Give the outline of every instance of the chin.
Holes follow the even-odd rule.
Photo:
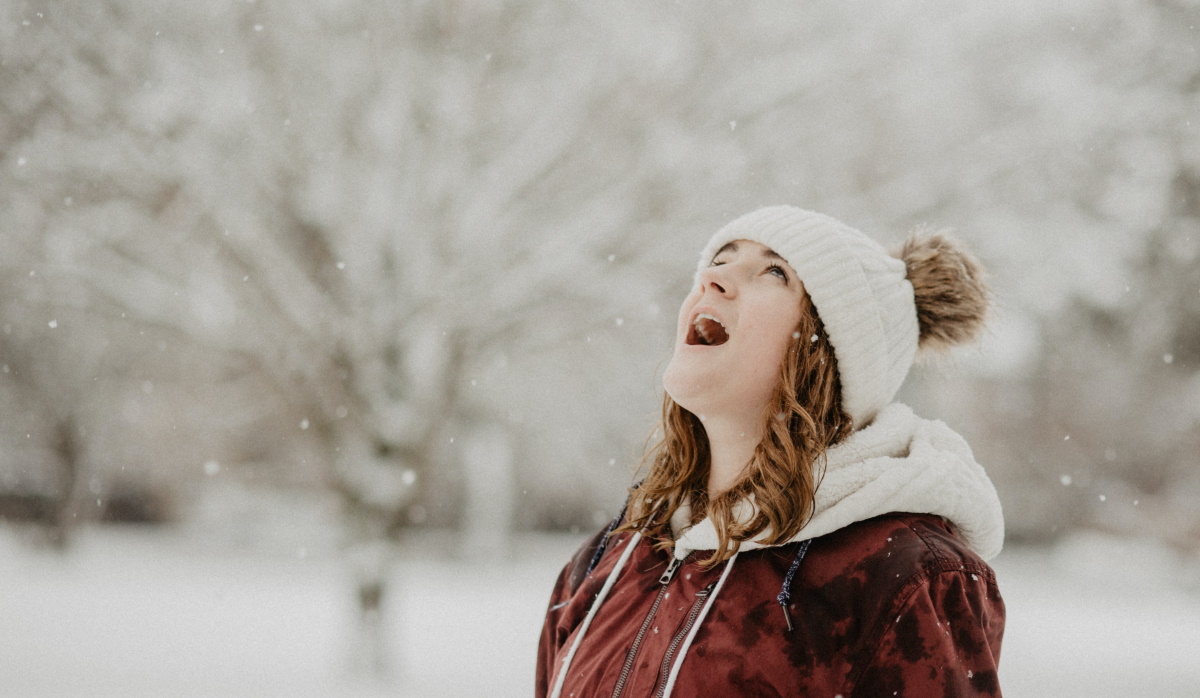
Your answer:
[[[673,401],[682,406],[685,406],[688,391],[685,388],[687,381],[682,380],[672,361],[667,367],[662,378],[662,386],[665,392]]]
[[[694,414],[699,414],[703,412],[702,406],[705,391],[704,387],[712,382],[697,376],[692,376],[670,363],[664,373],[662,381],[663,389],[675,403]]]

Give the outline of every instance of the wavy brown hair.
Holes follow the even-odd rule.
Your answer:
[[[763,436],[745,470],[733,487],[709,502],[707,487],[710,455],[707,435],[700,419],[665,395],[661,423],[655,433],[662,437],[647,450],[641,464],[649,469],[646,478],[631,490],[625,522],[617,531],[639,531],[661,550],[674,548],[670,519],[686,499],[691,505],[692,524],[709,515],[718,534],[718,548],[703,564],[713,565],[730,558],[741,543],[768,531],[761,543],[778,544],[793,537],[813,515],[813,504],[826,450],[852,432],[852,420],[841,407],[841,390],[833,348],[807,293],[803,295],[801,318],[781,366],[775,390],[762,416]],[[746,522],[733,515],[738,502],[753,497],[754,515]]]

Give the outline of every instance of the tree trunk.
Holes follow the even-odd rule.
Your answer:
[[[461,551],[466,557],[476,560],[502,560],[510,557],[515,493],[511,439],[503,429],[495,425],[489,425],[469,433],[462,452],[466,481],[465,510],[463,520]]]

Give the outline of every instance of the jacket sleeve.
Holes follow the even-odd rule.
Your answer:
[[[537,656],[535,697],[543,698],[549,694],[556,659],[561,648],[562,639],[558,635],[560,616],[571,595],[568,582],[572,567],[570,562],[559,575],[552,593],[540,636]]]
[[[1005,615],[1005,610],[991,569],[937,571],[908,586],[894,606],[894,612],[884,619],[872,659],[853,686],[854,696],[882,696],[889,695],[943,697],[974,696],[1000,697],[1001,693],[997,673]]]
[[[553,679],[557,658],[567,638],[580,620],[578,608],[571,608],[570,601],[586,576],[593,558],[607,536],[608,530],[602,530],[583,543],[560,573],[551,594],[539,641],[536,670],[536,684],[535,697],[542,698],[549,694],[550,684]]]

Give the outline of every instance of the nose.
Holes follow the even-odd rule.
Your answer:
[[[735,284],[728,264],[707,267],[700,273],[700,286],[702,291],[711,288],[722,295],[731,296],[735,294]]]

